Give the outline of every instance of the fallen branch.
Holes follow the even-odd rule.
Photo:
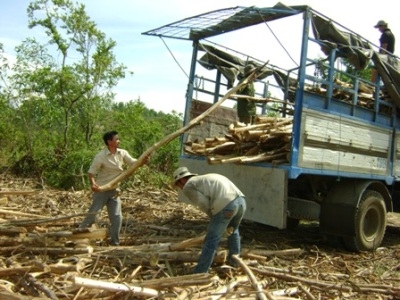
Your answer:
[[[160,294],[157,290],[143,287],[117,283],[108,282],[79,277],[74,277],[74,285],[81,287],[91,288],[112,291],[123,291],[132,293],[138,295],[145,296],[156,297]]]
[[[66,231],[52,232],[43,234],[43,236],[57,238],[66,238],[70,240],[76,240],[83,239],[87,238],[91,240],[101,239],[105,239],[107,236],[107,229],[102,228],[98,229],[86,228],[79,228],[72,231]]]
[[[42,263],[36,262],[35,263],[35,264],[31,266],[24,266],[12,267],[4,269],[0,269],[0,278],[6,277],[11,275],[15,275],[17,274],[22,275],[31,272],[49,272],[50,268],[46,265]]]
[[[205,236],[206,235],[203,235],[198,237],[186,240],[183,241],[178,243],[172,244],[169,246],[169,250],[172,251],[183,250],[187,248],[195,245],[199,245],[203,243]]]
[[[266,260],[268,256],[282,257],[289,256],[298,255],[302,254],[305,250],[298,248],[293,248],[295,249],[274,250],[261,250],[243,249],[241,255],[244,258],[256,259],[259,260],[264,261]]]
[[[215,283],[213,282],[207,285],[195,286],[193,286],[186,287],[182,290],[181,288],[177,287],[174,288],[174,290],[178,290],[179,292],[179,294],[177,298],[175,299],[179,300],[192,299],[196,299],[192,296],[196,293],[201,293],[202,290],[206,291],[211,287],[215,285]]]
[[[180,276],[164,278],[145,280],[138,282],[134,283],[142,287],[158,289],[164,289],[173,287],[177,286],[178,281],[180,287],[187,286],[193,286],[208,285],[211,283],[215,284],[219,280],[218,276],[214,276],[208,273],[202,273],[198,274],[192,274]]]
[[[209,299],[214,300],[220,299],[221,298],[225,296],[229,292],[237,285],[248,281],[249,280],[248,277],[242,276],[238,276],[240,277],[236,278],[228,283],[228,284],[223,286],[219,288],[213,293],[211,294]]]
[[[41,220],[39,215],[39,219],[35,220],[30,219],[22,220],[11,220],[6,223],[3,223],[2,226],[16,226],[14,225],[23,226],[31,226],[39,224],[41,224],[56,223],[61,220],[66,220],[77,217],[81,216],[85,216],[88,214],[84,213],[79,213],[81,214],[76,214],[67,216],[59,217],[55,217],[47,218],[43,217]]]
[[[266,295],[263,290],[261,285],[258,282],[256,278],[252,272],[248,267],[238,256],[239,255],[232,255],[233,258],[247,274],[253,287],[256,291],[257,293],[258,299],[264,300],[268,299],[273,300],[274,298],[270,295]]]
[[[140,252],[136,251],[131,253],[130,254],[130,261],[137,264],[144,265],[155,265],[161,261],[187,262],[191,262],[192,263],[197,262],[200,254],[200,252],[196,251],[187,251],[165,252]],[[109,258],[110,256],[117,257],[126,257],[126,251],[118,252],[118,249],[113,249],[108,252],[104,252],[100,254],[96,253],[92,254],[94,256],[98,255],[102,256],[107,255]],[[214,258],[214,263],[223,264],[226,260],[227,254],[227,250],[222,250],[217,252]]]
[[[89,246],[80,248],[68,248],[62,247],[56,248],[30,247],[26,247],[22,245],[18,245],[20,246],[10,247],[0,247],[0,254],[3,255],[10,255],[11,253],[15,254],[19,253],[26,252],[37,254],[41,254],[45,253],[49,255],[65,256],[68,255],[89,254],[93,253],[93,247]],[[2,270],[0,268],[0,274]]]
[[[8,216],[12,215],[15,216],[29,217],[34,218],[45,218],[45,217],[38,215],[16,211],[0,209],[0,214],[4,214]]]
[[[43,292],[48,298],[49,299],[54,300],[58,300],[58,298],[54,292],[45,285],[42,283],[38,282],[35,278],[35,277],[30,274],[27,274],[26,279],[27,283],[32,287],[33,287],[37,290]]]

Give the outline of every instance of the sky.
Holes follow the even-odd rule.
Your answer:
[[[117,61],[127,66],[128,70],[133,72],[133,76],[127,75],[114,90],[116,94],[116,101],[126,101],[140,99],[148,108],[167,113],[174,111],[180,113],[184,111],[186,90],[190,65],[192,50],[191,42],[172,39],[162,39],[141,34],[144,32],[193,16],[219,9],[240,6],[272,7],[279,1],[261,0],[204,0],[200,1],[180,0],[149,0],[145,1],[131,0],[73,0],[85,5],[88,16],[97,24],[97,28],[105,33],[107,38],[115,40],[117,45],[114,51]],[[400,32],[400,24],[397,10],[393,7],[392,0],[369,1],[341,0],[288,0],[280,2],[286,5],[308,5],[325,16],[329,17],[374,43],[379,44],[380,32],[373,27],[381,18],[387,22],[395,35]],[[0,16],[0,41],[4,46],[7,57],[12,61],[15,56],[14,48],[22,42],[25,38],[35,36],[40,42],[40,35],[37,29],[29,29],[26,10],[31,0],[0,0],[1,5]],[[261,32],[256,30],[246,37],[246,43],[241,42],[241,37],[229,36],[233,45],[247,45],[241,51],[253,55],[257,58],[269,60],[274,66],[280,63],[269,58],[279,59],[283,51],[273,46],[268,49],[270,57],[260,57],[256,55],[266,55],[256,52],[262,42],[260,38],[264,33],[261,28]],[[295,40],[291,41],[291,32],[284,25],[274,29],[271,23],[272,30],[280,31],[287,43],[297,43]],[[400,51],[399,36],[396,47],[396,54]]]

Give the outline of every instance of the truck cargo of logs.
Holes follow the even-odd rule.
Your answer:
[[[184,149],[186,154],[197,156],[206,156],[209,164],[220,164],[235,163],[239,164],[257,162],[268,162],[274,164],[281,164],[289,162],[290,143],[292,131],[293,120],[291,116],[293,112],[291,107],[286,107],[286,113],[289,117],[285,118],[271,117],[261,115],[255,118],[255,124],[247,124],[236,122],[230,125],[224,136],[206,137],[202,140],[198,139],[186,142]],[[368,109],[373,109],[374,105],[374,88],[360,81],[358,87],[355,105]],[[332,97],[338,100],[350,103],[354,102],[352,93],[353,85],[335,78],[335,86]],[[391,100],[384,90],[379,90],[380,98],[388,105],[382,105],[379,109],[380,113],[391,114]],[[272,102],[283,103],[283,101],[271,98],[246,97],[249,101],[253,101],[259,103],[265,103]],[[326,88],[320,86],[316,87],[307,87],[306,91],[324,95],[328,94]],[[241,95],[233,95],[231,99],[245,97]]]
[[[353,91],[354,87],[353,84],[343,81],[337,78],[336,77],[334,81],[335,85],[333,88],[332,98],[354,105],[368,109],[374,109],[375,104],[375,100],[374,95],[375,91],[374,87],[361,81],[358,84],[357,94],[355,96]],[[392,113],[392,108],[391,106],[392,100],[386,89],[382,86],[378,93],[379,93],[379,97],[386,105],[379,106],[379,112],[384,114],[391,115]],[[318,86],[308,87],[305,89],[309,92],[316,93],[320,95],[327,95],[327,88],[323,85]]]
[[[293,118],[281,118],[262,116],[257,116],[254,124],[245,124],[240,122],[236,122],[230,125],[224,137],[210,137],[186,143],[184,149],[187,154],[198,156],[206,156],[209,164],[243,163],[262,162],[283,163],[288,162],[290,149],[290,143],[292,131]]]

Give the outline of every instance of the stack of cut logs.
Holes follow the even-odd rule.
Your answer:
[[[187,154],[198,156],[207,156],[208,164],[240,163],[269,162],[276,164],[288,162],[289,157],[293,118],[281,118],[261,116],[256,116],[255,124],[249,125],[237,122],[230,125],[227,133],[222,137],[212,137],[206,138],[202,141],[198,140],[187,142],[184,149]]]
[[[359,82],[356,98],[356,105],[368,109],[374,109],[375,104],[374,93],[374,87],[363,82]],[[333,90],[332,98],[343,101],[349,103],[353,103],[353,95],[350,91],[354,89],[354,85],[340,80],[336,78],[334,82],[336,86]],[[379,91],[379,98],[387,103],[392,103],[392,100],[386,89],[382,88]],[[306,87],[307,91],[316,93],[322,95],[327,95],[327,89],[323,87],[319,86],[317,87]],[[379,106],[379,112],[391,115],[391,107],[387,105]]]

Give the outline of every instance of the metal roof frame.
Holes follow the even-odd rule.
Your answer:
[[[302,13],[309,7],[307,6],[288,6],[278,3],[273,7],[265,8],[261,8],[253,6],[249,7],[238,6],[234,7],[221,9],[186,18],[176,22],[168,24],[158,28],[141,33],[146,35],[163,37],[186,40],[199,40],[262,23]]]

